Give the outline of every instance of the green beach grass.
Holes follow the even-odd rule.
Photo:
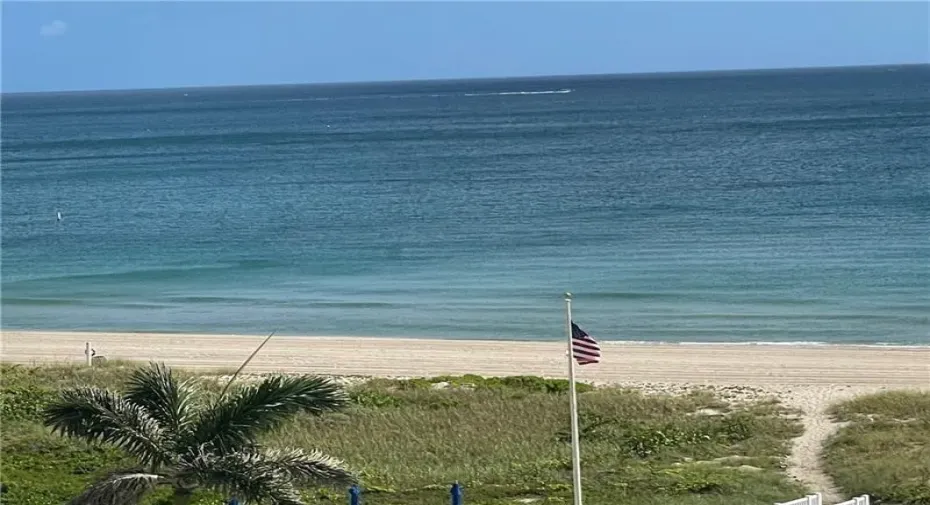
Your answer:
[[[371,505],[420,505],[449,503],[448,486],[456,480],[463,485],[466,505],[541,504],[571,504],[571,471],[567,382],[529,377],[491,378],[467,376],[408,380],[359,380],[348,386],[352,403],[347,410],[319,418],[297,417],[265,440],[266,444],[319,449],[341,458],[361,474],[364,490],[363,503]],[[786,477],[784,462],[792,438],[800,434],[801,424],[772,398],[732,404],[705,390],[678,396],[647,396],[635,391],[579,385],[585,504],[694,505],[767,505],[805,495],[806,490]],[[40,423],[41,410],[63,386],[90,384],[118,389],[134,365],[111,363],[97,368],[2,366],[2,465],[0,479],[8,488],[2,503],[17,505],[59,504],[67,501],[96,477],[127,462],[118,450],[89,446],[51,434]],[[320,504],[347,503],[345,489],[307,490],[307,502]],[[203,387],[218,390],[224,385],[213,376],[203,376]],[[196,504],[221,504],[222,497],[201,495]],[[166,495],[157,495],[146,503],[163,503]]]
[[[857,398],[834,406],[830,411],[837,421],[847,423],[825,444],[824,457],[826,470],[840,487],[852,495],[868,494],[886,504],[911,505],[930,505],[930,392],[891,391]]]

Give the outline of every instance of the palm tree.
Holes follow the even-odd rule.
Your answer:
[[[269,502],[276,505],[302,505],[297,487],[310,484],[335,485],[355,482],[355,477],[340,461],[316,451],[307,452],[297,449],[269,449],[256,442],[259,435],[280,426],[282,421],[300,411],[318,415],[345,405],[346,398],[342,389],[329,379],[307,376],[271,376],[260,382],[214,398],[209,397],[190,379],[181,382],[164,364],[153,364],[133,372],[123,394],[94,387],[77,387],[63,391],[60,398],[45,410],[45,424],[63,435],[93,443],[105,443],[119,447],[138,460],[140,467],[115,472],[97,481],[72,501],[72,505],[136,505],[145,494],[159,487],[172,488],[174,505],[188,505],[196,489],[210,489],[230,494],[247,503]]]

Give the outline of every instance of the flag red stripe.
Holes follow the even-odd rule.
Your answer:
[[[573,344],[573,354],[577,362],[581,364],[598,363],[600,356],[600,351],[596,348],[591,349],[589,348],[583,348]]]
[[[573,346],[583,348],[594,350],[600,350],[599,345],[595,342],[586,341],[582,341],[577,339],[573,339]]]
[[[573,352],[577,354],[589,355],[596,356],[600,356],[600,351],[595,349],[590,349],[580,348],[576,346],[573,346]]]
[[[600,348],[596,340],[585,332],[573,322],[571,323],[572,331],[571,339],[572,343],[572,353],[576,362],[580,365],[599,363],[601,354]]]

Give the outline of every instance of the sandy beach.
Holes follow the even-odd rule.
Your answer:
[[[930,348],[784,345],[644,344],[604,342],[602,363],[578,368],[578,379],[603,383],[658,383],[736,385],[760,387],[781,386],[829,386],[849,388],[930,387]],[[555,377],[566,375],[565,343],[559,342],[493,341],[383,338],[274,336],[250,364],[249,372],[291,372],[392,377],[474,373],[484,375],[528,374]],[[2,362],[15,363],[83,362],[84,342],[90,342],[98,355],[120,360],[163,361],[170,365],[198,369],[235,369],[257,346],[265,336],[131,333],[95,333],[40,331],[2,331]]]
[[[639,344],[604,342],[602,363],[577,368],[580,380],[608,383],[652,383],[736,385],[760,387],[785,386],[829,386],[843,388],[930,387],[930,348],[844,346]],[[291,372],[392,377],[474,373],[484,375],[528,374],[555,377],[566,376],[565,342],[491,341],[383,338],[274,336],[250,364],[248,372]],[[265,336],[128,333],[94,333],[38,331],[2,331],[2,362],[13,363],[82,362],[85,342],[90,342],[97,353],[110,359],[163,361],[170,365],[199,369],[235,369],[257,346]]]
[[[822,443],[837,427],[824,412],[832,403],[861,394],[888,389],[930,389],[930,347],[821,346],[785,345],[642,344],[602,342],[602,363],[577,368],[579,380],[632,386],[651,391],[677,392],[694,386],[739,387],[741,396],[776,395],[788,406],[802,411],[805,433],[796,440],[789,462],[789,473],[831,498],[837,496],[829,479],[820,470],[819,453]],[[274,336],[250,364],[246,372],[294,372],[344,376],[404,377],[470,373],[488,376],[516,375],[567,376],[565,342],[479,341],[383,338]],[[205,370],[227,370],[237,368],[261,342],[265,336],[128,333],[97,333],[34,331],[2,331],[2,362],[27,364],[83,362],[85,342],[90,342],[99,355],[120,360],[161,361],[174,366]]]

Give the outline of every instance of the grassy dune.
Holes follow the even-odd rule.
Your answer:
[[[827,471],[842,489],[852,495],[868,494],[884,503],[904,505],[930,505],[930,392],[894,391],[860,397],[833,407],[831,412],[837,421],[848,423],[825,445],[824,458]]]
[[[371,505],[419,505],[448,503],[448,485],[457,480],[464,486],[466,505],[497,505],[523,503],[562,504],[571,502],[570,447],[568,443],[569,414],[566,382],[528,377],[495,379],[467,376],[429,379],[359,381],[349,387],[353,402],[348,410],[320,418],[299,417],[269,437],[267,443],[320,449],[342,458],[362,474],[365,490],[364,503]],[[585,502],[592,505],[693,505],[764,505],[804,495],[805,490],[785,477],[783,464],[791,438],[800,434],[800,425],[775,400],[763,399],[733,404],[706,390],[679,396],[648,396],[633,391],[585,386],[580,394]],[[3,504],[62,504],[96,476],[126,461],[119,451],[80,444],[49,434],[38,421],[41,409],[61,387],[80,383],[119,388],[131,365],[117,363],[94,369],[63,367],[2,367],[2,481],[8,488]],[[307,490],[307,501],[320,504],[346,503],[345,490]],[[218,504],[222,497],[202,495],[197,504]],[[216,377],[203,377],[203,388],[218,389]],[[163,501],[159,495],[148,503]]]

